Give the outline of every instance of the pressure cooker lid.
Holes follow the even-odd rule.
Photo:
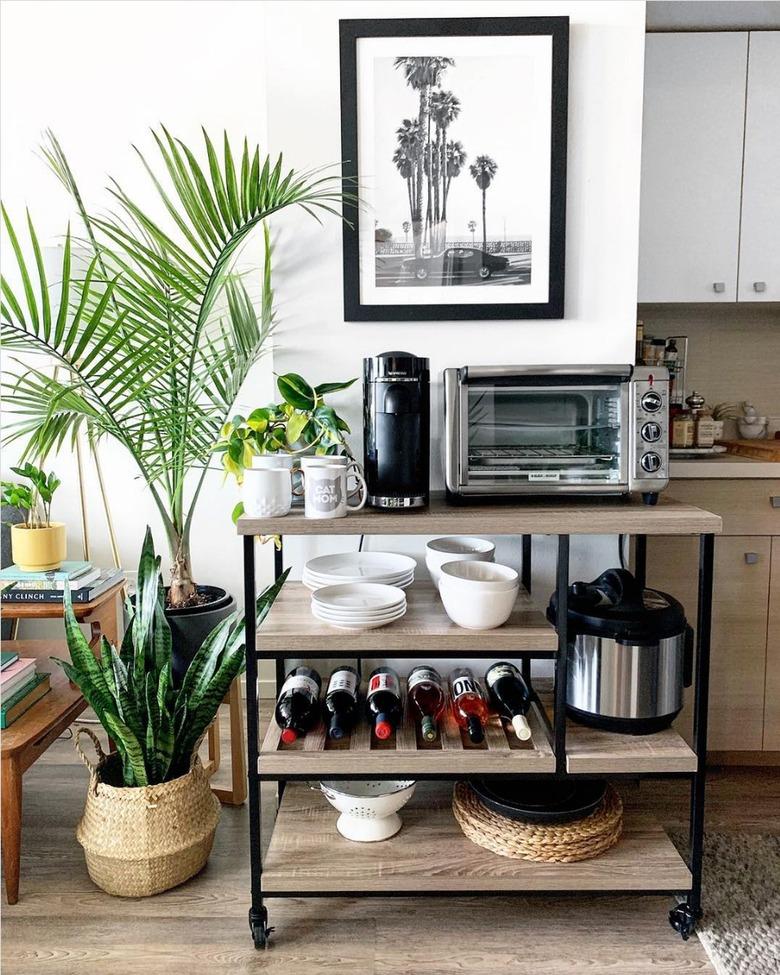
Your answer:
[[[611,637],[622,642],[652,642],[681,633],[686,625],[685,613],[681,604],[667,593],[646,588],[642,591],[634,576],[625,569],[609,569],[591,583],[576,582],[568,589],[568,622],[573,636],[577,633]],[[557,621],[558,598],[557,592],[552,595],[546,616],[555,625]]]

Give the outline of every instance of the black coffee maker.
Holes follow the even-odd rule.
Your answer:
[[[429,360],[404,352],[387,352],[364,360],[364,465],[369,505],[380,508],[423,507],[429,503],[430,414],[430,385]]]

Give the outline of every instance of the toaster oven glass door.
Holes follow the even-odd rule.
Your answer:
[[[461,469],[466,485],[498,493],[527,492],[542,493],[559,490],[619,490],[627,484],[628,382],[617,382],[607,385],[516,386],[483,384],[466,386],[461,404],[465,412],[461,429],[468,432],[462,443]]]

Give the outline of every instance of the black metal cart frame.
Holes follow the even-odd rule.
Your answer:
[[[698,592],[694,702],[694,751],[698,762],[695,772],[625,772],[624,778],[689,778],[691,783],[688,866],[691,874],[691,887],[681,890],[588,891],[589,895],[671,894],[680,900],[669,912],[670,925],[687,941],[702,915],[702,870],[704,835],[705,791],[714,546],[714,534],[699,535]],[[277,695],[284,678],[285,651],[262,651],[257,648],[257,629],[254,615],[247,612],[245,621],[247,656],[246,672],[247,700],[248,794],[250,845],[251,899],[249,922],[256,949],[267,945],[271,930],[263,895],[260,781],[277,781],[279,805],[286,781],[310,776],[264,774],[259,766],[260,743],[259,730],[258,660],[273,659],[276,665],[276,689]],[[539,708],[553,740],[556,763],[555,773],[512,773],[517,778],[562,778],[578,774],[566,772],[566,699],[569,565],[570,535],[558,535],[556,577],[559,597],[553,719],[551,726],[544,708]],[[407,896],[469,896],[469,891],[428,889],[411,894],[407,891],[340,891],[273,892],[272,897],[284,897]],[[244,535],[244,606],[253,606],[256,598],[255,535]],[[532,536],[522,535],[522,583],[531,592]],[[468,775],[403,773],[372,774],[372,778],[412,778],[456,781]],[[635,572],[642,584],[646,576],[646,535],[636,535]],[[530,682],[530,662],[537,654],[527,649],[516,654],[522,661],[524,677]],[[275,549],[275,578],[283,572],[283,549]],[[561,891],[523,891],[522,896],[552,894],[561,897]],[[419,651],[393,651],[394,657],[419,656]],[[428,657],[451,657],[452,651],[425,652]],[[340,655],[331,649],[316,656],[332,658]],[[507,891],[480,891],[480,896],[492,893],[506,895]],[[354,778],[353,773],[329,778]]]

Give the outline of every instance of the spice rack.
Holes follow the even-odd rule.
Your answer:
[[[450,622],[431,587],[416,582],[408,591],[408,612],[401,620],[382,628],[356,634],[331,628],[311,616],[307,588],[288,582],[259,629],[249,614],[246,621],[247,655],[247,707],[251,871],[250,927],[256,948],[266,945],[270,934],[267,897],[407,895],[419,896],[577,891],[676,894],[683,900],[670,911],[670,924],[686,939],[700,917],[710,628],[714,537],[722,529],[719,516],[663,496],[655,507],[632,501],[561,501],[516,505],[454,507],[435,497],[428,509],[409,511],[362,511],[334,521],[307,521],[300,511],[276,519],[239,518],[238,531],[244,538],[244,605],[255,602],[255,535],[398,535],[477,534],[519,536],[524,589],[506,626],[479,632],[462,630]],[[695,741],[692,750],[673,728],[645,737],[619,735],[573,724],[565,718],[567,606],[563,595],[557,633],[530,597],[532,534],[557,535],[556,589],[565,595],[569,586],[569,535],[612,534],[636,535],[636,575],[644,583],[646,535],[699,535],[699,588],[694,707]],[[490,722],[483,746],[474,748],[451,721],[446,721],[437,742],[421,742],[414,722],[406,714],[393,739],[379,743],[364,724],[340,744],[328,741],[322,726],[292,746],[282,744],[274,721],[259,742],[258,659],[275,659],[278,691],[287,656],[323,658],[383,655],[412,658],[506,656],[523,660],[524,675],[530,682],[530,659],[552,658],[556,664],[553,685],[532,684],[531,741],[521,744],[507,734],[497,719]],[[463,836],[450,811],[451,782],[472,777],[561,777],[591,775],[637,778],[675,776],[691,779],[690,851],[687,863],[641,804],[627,804],[621,842],[598,858],[565,865],[506,859],[479,848]],[[333,809],[301,780],[359,777],[422,780],[404,813],[404,829],[389,841],[363,846],[343,840],[335,831]],[[260,840],[260,781],[279,782],[276,819],[264,864]],[[282,549],[274,558],[277,577],[283,569]]]

